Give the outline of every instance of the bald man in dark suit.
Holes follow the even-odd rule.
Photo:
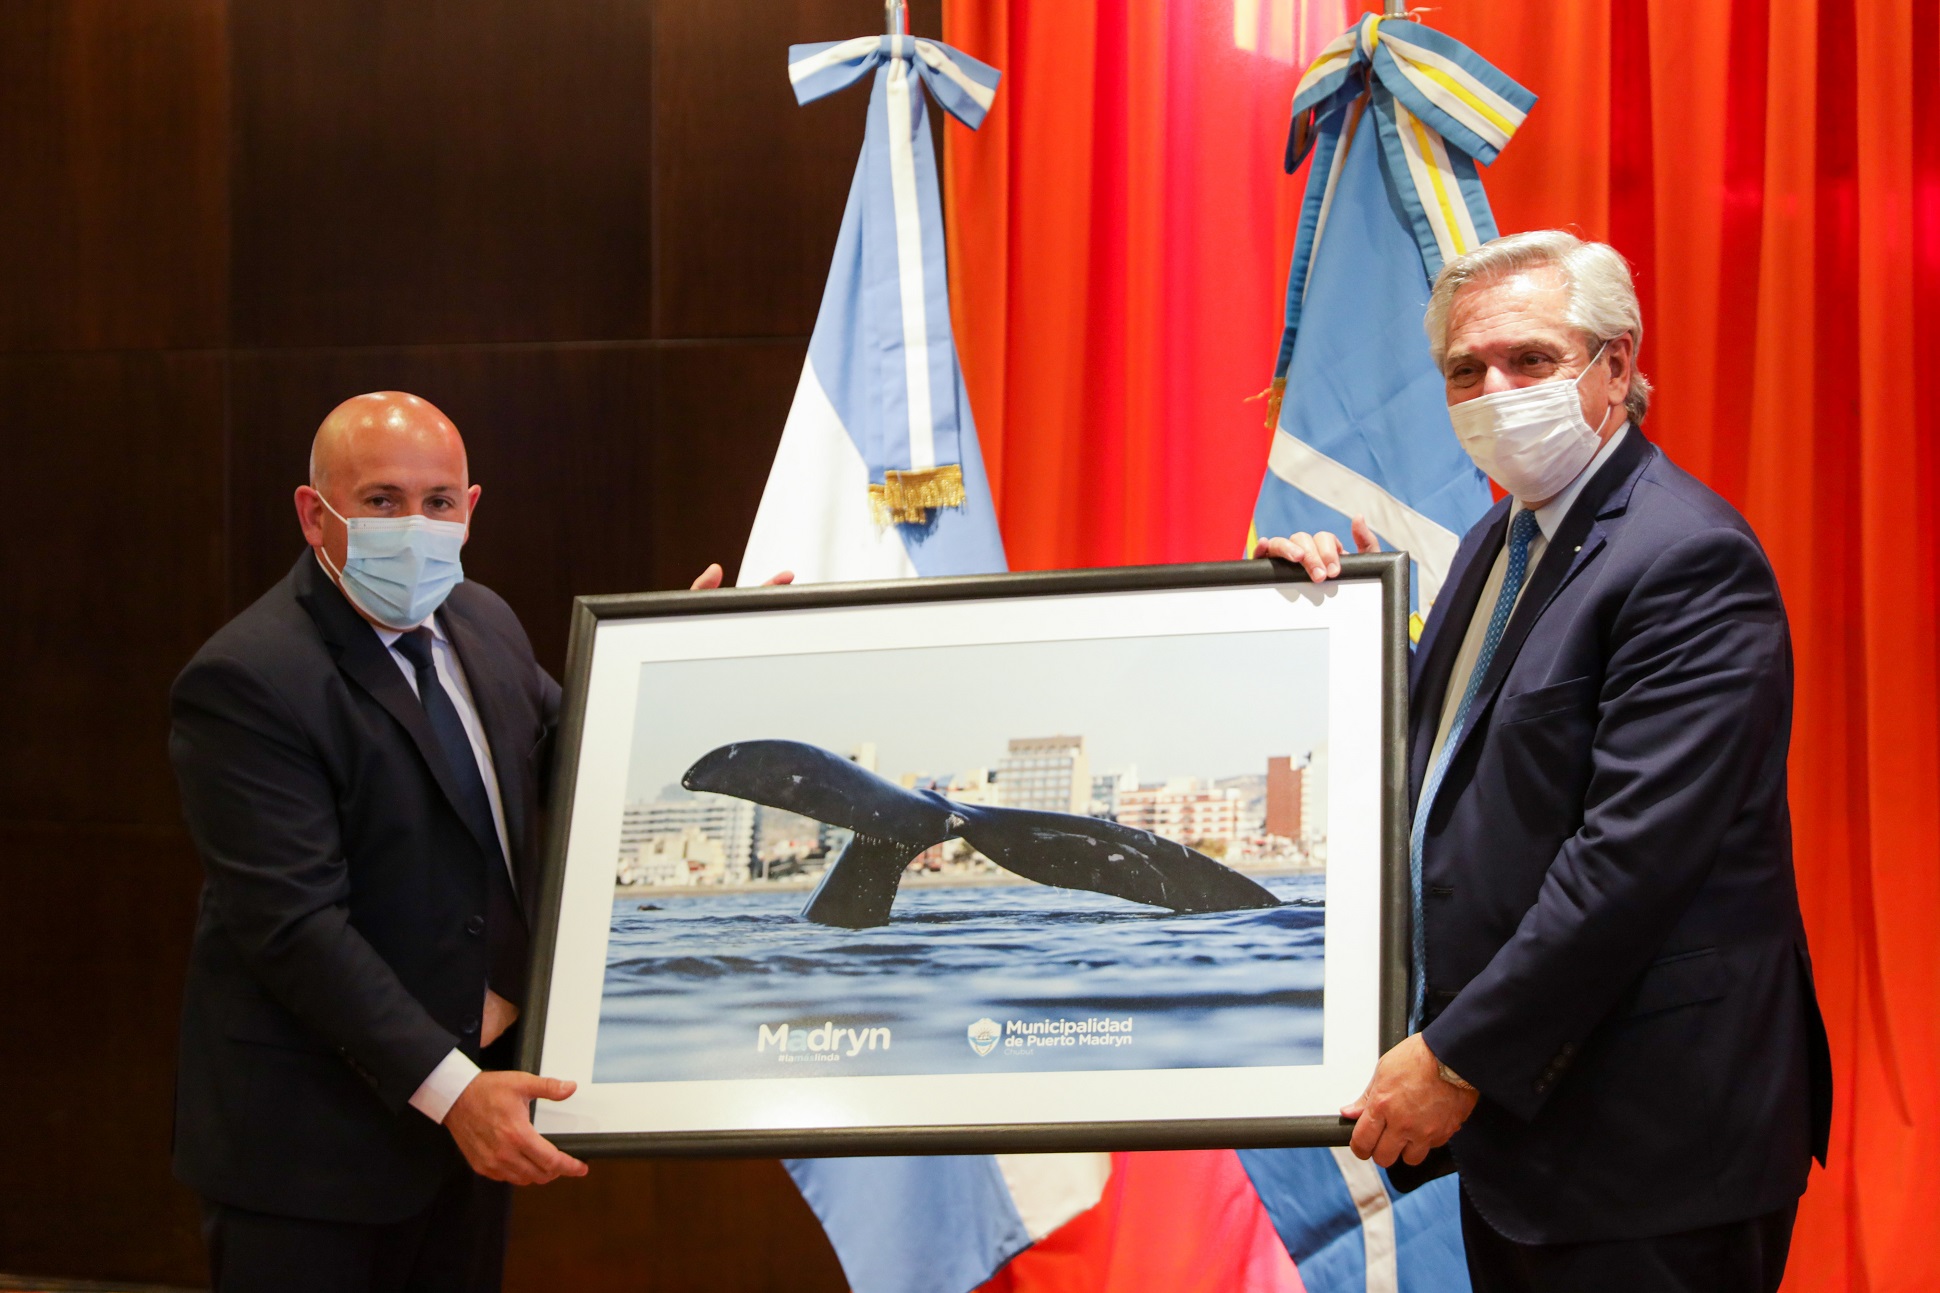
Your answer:
[[[463,577],[459,559],[479,498],[457,428],[427,401],[387,391],[348,400],[325,419],[313,446],[310,481],[293,500],[307,547],[285,578],[213,636],[173,685],[171,751],[186,817],[207,871],[184,996],[176,1112],[174,1169],[201,1197],[216,1290],[496,1290],[501,1280],[509,1184],[536,1184],[587,1170],[535,1133],[527,1112],[531,1099],[566,1099],[574,1085],[513,1070],[513,1033],[522,1003],[537,877],[540,795],[561,697],[514,614],[494,592]],[[695,586],[719,584],[715,566]]]

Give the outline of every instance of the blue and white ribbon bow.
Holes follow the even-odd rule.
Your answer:
[[[919,79],[942,108],[974,130],[994,100],[998,71],[943,44],[906,35],[887,35],[791,47],[789,73],[799,104],[842,90],[874,71],[864,145],[837,249],[837,262],[859,244],[861,261],[855,319],[866,356],[866,391],[828,392],[838,408],[857,422],[849,427],[868,465],[871,495],[879,521],[923,524],[934,508],[964,505],[963,428],[970,421],[960,382],[949,312],[943,230],[934,158]]]

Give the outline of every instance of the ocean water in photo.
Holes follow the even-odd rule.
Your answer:
[[[888,925],[866,930],[833,929],[800,920],[805,891],[751,889],[690,897],[618,898],[615,903],[593,1077],[601,1083],[727,1078],[1304,1065],[1321,1062],[1325,877],[1308,874],[1262,881],[1287,904],[1275,909],[1179,915],[1092,893],[1027,884],[906,888]]]

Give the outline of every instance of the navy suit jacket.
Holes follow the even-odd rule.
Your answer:
[[[1786,794],[1793,667],[1786,615],[1769,561],[1743,518],[1633,428],[1579,495],[1535,568],[1478,692],[1427,824],[1423,854],[1428,996],[1425,1041],[1441,1060],[1480,1089],[1480,1104],[1450,1145],[1476,1208],[1506,1237],[1531,1244],[1661,1235],[1760,1215],[1795,1202],[1828,1136],[1832,1078],[1795,889]],[[1466,535],[1411,665],[1411,806],[1419,795],[1455,658],[1507,529],[1507,499]]]
[[[175,1174],[206,1198],[258,1211],[332,1221],[385,1223],[419,1213],[463,1162],[448,1133],[406,1102],[454,1046],[477,1058],[487,954],[483,930],[489,866],[500,865],[495,842],[476,839],[458,810],[449,774],[421,704],[389,652],[306,550],[289,575],[208,641],[173,684],[170,750],[186,818],[206,871],[185,989],[178,1066],[174,1152]],[[462,665],[493,756],[518,888],[528,907],[535,892],[540,781],[559,704],[559,687],[536,664],[526,634],[504,601],[474,581],[458,585],[438,614]]]

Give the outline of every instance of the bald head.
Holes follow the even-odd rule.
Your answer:
[[[481,490],[469,481],[465,444],[453,423],[431,403],[408,393],[385,391],[356,396],[335,407],[319,427],[311,448],[309,485],[298,487],[295,499],[300,525],[309,544],[322,552],[330,569],[342,570],[348,533],[342,518],[423,516],[436,521],[469,523]]]
[[[336,479],[339,483],[363,469],[376,468],[381,475],[386,464],[407,460],[429,466],[436,463],[453,472],[461,492],[468,479],[463,439],[449,419],[431,402],[404,392],[384,391],[355,396],[338,405],[322,422],[312,442],[309,474],[311,487],[327,493],[326,481]]]

